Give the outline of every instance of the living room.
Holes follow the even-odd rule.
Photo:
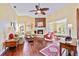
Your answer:
[[[79,8],[78,10],[79,4],[75,3],[72,4],[68,3],[3,3],[1,4],[0,5],[0,32],[2,35],[0,37],[0,54],[3,56],[59,56],[63,55],[67,56],[72,55],[70,56],[76,55],[77,57],[78,53],[78,48],[77,50],[78,46],[77,44],[78,40],[77,39],[79,38],[78,34],[79,34],[78,30],[79,24],[78,26],[79,20],[78,22],[79,16],[78,18],[79,12],[78,14]],[[62,44],[60,41],[65,41],[65,38],[68,37],[70,38],[68,39],[70,43],[69,43],[68,47],[70,46],[69,50],[66,51],[66,49],[62,49],[61,53],[60,51],[61,49],[63,45]],[[10,39],[9,36],[11,33],[12,37],[14,34],[14,39],[13,37],[11,41],[8,39]],[[44,49],[48,49],[50,50],[53,51],[56,49],[54,48],[58,49],[54,52],[51,53],[50,51]],[[76,46],[73,45],[70,41],[71,39]],[[69,52],[68,51],[72,50],[74,51]],[[39,9],[42,10],[40,13]],[[52,48],[48,48],[51,46],[52,46]],[[16,41],[13,40],[16,39]],[[72,44],[73,46],[73,47],[72,49]],[[57,45],[58,43],[58,47]],[[61,44],[62,46],[60,46]],[[7,49],[7,53],[6,51]],[[63,51],[65,52],[62,52]]]

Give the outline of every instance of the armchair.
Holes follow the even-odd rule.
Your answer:
[[[50,34],[48,33],[45,35],[44,36],[45,40],[50,41],[52,41],[54,37],[54,33],[52,31]]]

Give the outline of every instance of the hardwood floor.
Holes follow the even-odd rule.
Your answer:
[[[19,45],[15,48],[11,50],[10,48],[4,56],[42,56],[44,55],[39,52],[39,51],[49,44],[53,42],[48,42],[43,39],[39,38],[35,38],[34,37],[33,42],[28,42],[27,39],[25,41],[23,45]]]

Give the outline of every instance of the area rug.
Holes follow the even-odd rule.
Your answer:
[[[41,50],[40,51],[43,55],[48,56],[59,56],[60,54],[59,50],[60,52],[59,48],[59,44],[57,43],[53,43],[49,45]]]

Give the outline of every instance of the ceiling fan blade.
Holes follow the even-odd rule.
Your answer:
[[[36,16],[38,13],[35,13]]]
[[[45,11],[49,10],[49,8],[40,8],[41,11]]]
[[[35,6],[38,11],[40,8],[40,3],[37,3],[39,4]]]
[[[31,10],[28,12],[36,12],[38,10]]]
[[[37,5],[35,6],[37,10],[39,9],[39,5]]]
[[[41,14],[45,15],[45,12],[41,12]]]

